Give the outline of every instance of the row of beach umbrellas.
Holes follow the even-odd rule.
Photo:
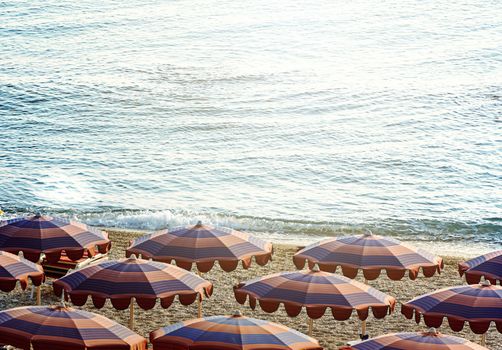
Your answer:
[[[0,342],[10,344],[24,350],[66,350],[70,348],[74,350],[147,350],[147,340],[125,327],[101,315],[64,306],[32,306],[0,311]],[[154,350],[206,350],[263,349],[323,350],[316,340],[285,326],[268,321],[245,317],[238,312],[231,316],[214,316],[186,321],[164,327],[150,333],[150,340]],[[486,348],[458,337],[443,335],[432,328],[428,332],[416,333],[398,333],[380,336],[349,347],[342,347],[341,350],[397,350],[401,349],[428,350],[486,350]]]
[[[153,308],[159,298],[162,307],[169,307],[177,294],[181,303],[187,305],[197,301],[201,318],[201,301],[212,294],[213,284],[188,271],[194,264],[199,272],[209,272],[217,260],[224,271],[233,271],[241,261],[243,268],[249,268],[253,257],[259,265],[266,265],[272,258],[272,245],[250,235],[233,230],[216,228],[198,223],[197,225],[162,231],[144,236],[132,242],[126,253],[129,258],[116,261],[106,261],[77,270],[54,282],[54,291],[78,306],[85,304],[90,295],[95,306],[100,309],[108,298],[116,309],[130,309],[130,327],[133,327],[134,302],[143,309]],[[396,300],[364,283],[353,280],[361,269],[366,281],[378,278],[384,269],[390,279],[401,280],[407,272],[410,279],[416,279],[421,268],[424,277],[431,277],[443,267],[442,259],[424,251],[409,247],[396,240],[369,234],[359,236],[334,238],[314,244],[299,251],[294,258],[295,265],[302,269],[307,261],[310,270],[285,272],[257,278],[237,285],[234,290],[236,300],[243,305],[248,298],[250,307],[254,309],[258,303],[265,312],[274,312],[283,304],[289,316],[297,316],[304,307],[309,318],[309,334],[313,328],[312,320],[322,317],[329,308],[334,320],[346,320],[355,312],[362,323],[362,336],[365,336],[365,321],[371,311],[375,318],[383,318],[395,309]],[[414,317],[418,324],[422,317],[429,327],[439,327],[445,317],[453,331],[460,331],[466,321],[476,334],[485,334],[492,321],[502,333],[502,287],[492,285],[490,281],[501,281],[501,251],[494,255],[487,255],[467,262],[459,267],[460,274],[469,274],[471,269],[476,271],[470,276],[485,276],[483,284],[453,287],[419,297],[403,305],[401,312],[408,318]],[[0,249],[16,253],[22,252],[30,260],[40,259],[41,254],[50,254],[53,260],[63,254],[74,260],[111,249],[107,234],[81,224],[39,215],[31,217],[10,220],[0,223]],[[10,277],[10,286],[14,286],[17,279],[25,287],[29,276],[35,285],[42,283],[43,279],[39,266],[19,256],[3,253],[16,263],[24,263],[33,270],[33,277],[26,272]],[[334,273],[339,266],[346,277]],[[5,277],[0,275],[0,286]],[[236,315],[231,320],[241,320]],[[174,261],[177,266],[166,264]]]
[[[9,344],[23,350],[126,350],[147,350],[147,340],[125,327],[101,315],[64,306],[33,306],[29,307],[20,307],[0,312],[0,343]],[[316,340],[285,326],[270,322],[246,317],[239,314],[229,316],[216,316],[192,320],[159,329],[149,335],[154,350],[198,350],[251,349],[290,349],[323,350]]]

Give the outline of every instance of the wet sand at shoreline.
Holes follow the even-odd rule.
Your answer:
[[[231,287],[241,281],[276,272],[296,270],[291,258],[298,248],[292,246],[274,245],[273,261],[264,267],[260,267],[254,262],[249,270],[238,269],[230,273],[223,272],[217,265],[209,272],[202,275],[214,284],[214,295],[203,302],[203,315],[231,314],[238,309],[246,316],[265,319],[283,324],[304,333],[307,332],[307,317],[304,311],[297,318],[289,318],[281,305],[277,313],[267,314],[258,308],[253,312],[247,304],[242,306],[236,302]],[[464,284],[457,271],[457,263],[465,259],[446,257],[444,272],[431,278],[424,278],[421,274],[415,282],[405,278],[401,281],[391,281],[383,274],[378,280],[369,282],[371,286],[398,299],[398,304],[394,313],[381,320],[375,320],[372,316],[368,319],[367,332],[372,336],[388,333],[407,331],[422,331],[428,329],[423,322],[419,325],[401,315],[399,302],[405,302],[416,296],[445,287]],[[162,309],[158,303],[153,310],[144,311],[136,307],[136,320],[135,331],[148,338],[149,332],[166,325],[197,317],[197,305],[182,306],[177,299],[168,310]],[[346,321],[335,321],[328,311],[322,318],[314,322],[314,335],[325,349],[336,349],[347,341],[356,339],[360,331],[360,322],[354,313],[352,318]],[[110,258],[116,259],[125,257],[125,250],[131,240],[144,234],[143,232],[107,230],[113,243]],[[18,306],[29,305],[33,303],[29,298],[29,290],[23,293],[18,286],[12,293],[0,293],[0,308],[5,309]],[[126,326],[128,325],[129,310],[116,311],[108,301],[103,309],[98,310],[93,307],[92,302],[88,302],[84,309],[102,314]],[[494,350],[502,349],[502,335],[497,332],[493,323],[487,335],[487,347]],[[479,336],[472,333],[467,325],[461,333],[452,332],[444,321],[441,332],[466,338],[479,343]],[[42,304],[60,303],[50,286],[44,286],[42,294]],[[359,280],[363,281],[362,277],[358,276]]]

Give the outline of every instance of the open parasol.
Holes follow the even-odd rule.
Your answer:
[[[154,350],[261,350],[266,349],[289,350],[323,350],[316,340],[285,326],[267,321],[245,317],[238,312],[232,316],[215,316],[190,320],[160,329],[151,333],[150,338]]]
[[[9,292],[13,290],[18,282],[23,290],[27,288],[29,280],[31,280],[32,284],[37,287],[37,305],[41,304],[40,295],[40,287],[45,278],[43,270],[41,266],[23,258],[21,252],[19,256],[4,251],[0,251],[0,291]]]
[[[199,315],[201,311],[201,302],[203,298],[208,297],[212,294],[212,284],[198,276],[178,267],[160,262],[142,260],[133,256],[126,259],[107,261],[80,269],[65,276],[54,282],[53,287],[56,295],[61,296],[63,292],[69,297],[74,305],[81,306],[85,304],[90,295],[95,307],[102,308],[106,300],[110,299],[113,306],[120,311],[130,307],[130,320],[129,327],[133,329],[134,321],[134,305],[132,301],[134,299],[140,308],[147,310],[153,308],[159,298],[163,308],[169,308],[177,294],[182,305],[189,305],[197,300],[199,304]]]
[[[296,271],[278,273],[254,279],[240,284],[234,287],[235,298],[240,304],[244,304],[249,296],[249,305],[254,310],[257,300],[263,310],[270,313],[276,311],[282,303],[288,315],[292,317],[297,316],[304,307],[309,318],[309,335],[312,335],[312,320],[323,316],[327,308],[331,308],[331,313],[336,320],[346,320],[350,318],[354,310],[361,321],[365,321],[368,317],[370,307],[375,318],[381,319],[394,310],[396,299],[387,295],[367,285],[345,277],[322,271]]]
[[[69,350],[146,350],[146,339],[134,333],[125,327],[103,316],[81,310],[59,306],[33,306],[14,308],[0,312],[0,343],[11,345],[24,350]]]
[[[487,280],[489,280],[492,284],[496,284],[497,280],[502,285],[502,249],[497,251],[491,252],[459,264],[459,270],[460,276],[465,275],[467,283],[471,284],[475,284],[479,283],[482,277]]]
[[[110,242],[107,233],[90,227],[84,224],[53,217],[38,214],[30,217],[12,219],[0,222],[0,250],[6,251],[17,254],[21,250],[27,259],[34,262],[39,262],[41,254],[45,254],[47,261],[52,262],[57,262],[60,258],[63,250],[71,260],[75,261],[83,257],[86,252],[93,257],[97,252],[106,253],[110,247]]]
[[[262,266],[266,264],[271,260],[272,252],[272,244],[245,233],[226,228],[219,228],[203,224],[199,221],[196,225],[160,231],[139,238],[132,242],[126,253],[127,257],[133,254],[158,261],[170,263],[175,260],[177,266],[190,270],[194,262],[199,272],[208,272],[212,268],[217,260],[222,269],[228,272],[235,270],[241,260],[243,268],[250,268],[253,256],[257,263]]]
[[[348,236],[329,239],[310,245],[299,251],[294,256],[294,263],[298,269],[303,269],[306,260],[310,268],[318,264],[320,271],[335,272],[340,265],[343,275],[354,279],[361,269],[365,279],[372,280],[378,278],[382,270],[386,270],[387,276],[393,280],[401,280],[408,271],[409,278],[413,280],[417,278],[420,268],[426,277],[430,277],[443,268],[443,259],[422,250],[407,245],[395,239],[374,235],[369,230],[366,234],[358,236]]]
[[[399,333],[383,335],[364,341],[350,347],[343,347],[339,350],[489,350],[484,347],[462,338],[441,334],[435,328],[431,328],[428,332],[408,333]]]
[[[463,328],[466,321],[474,333],[478,334],[482,334],[482,345],[484,345],[485,339],[485,335],[489,328],[491,323],[495,323],[497,330],[502,334],[502,287],[491,285],[489,281],[486,281],[477,285],[465,285],[446,288],[414,298],[414,299],[402,305],[401,313],[407,318],[412,319],[414,315],[416,322],[419,323],[422,315],[426,325],[429,327],[439,328],[445,317],[448,321],[449,327],[456,332],[460,332]]]

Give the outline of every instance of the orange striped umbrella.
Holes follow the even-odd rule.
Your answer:
[[[488,330],[492,322],[495,323],[497,330],[502,334],[502,287],[498,286],[492,286],[488,280],[478,285],[464,285],[446,288],[414,298],[414,299],[402,305],[401,313],[408,319],[412,319],[414,314],[416,322],[419,323],[422,315],[427,326],[437,328],[441,326],[444,318],[447,318],[449,326],[453,331],[460,332],[463,328],[466,321],[474,333],[484,335]]]
[[[123,326],[103,316],[81,310],[58,306],[38,306],[36,307],[21,307],[0,311],[0,343],[11,345],[24,350],[105,350],[146,350],[147,340]]]
[[[465,339],[457,337],[445,335],[438,332],[432,327],[428,332],[387,334],[364,341],[350,347],[343,347],[339,350],[488,350],[487,348],[471,342]]]
[[[500,285],[502,282],[502,250],[498,250],[479,256],[475,258],[459,264],[458,267],[460,276],[465,275],[467,283],[471,284],[475,284],[479,283],[482,277],[494,284],[496,284],[498,280]]]
[[[102,308],[108,298],[116,309],[123,310],[129,307],[131,312],[130,327],[133,328],[133,297],[141,308],[146,310],[154,307],[158,298],[161,300],[161,306],[168,309],[177,294],[182,305],[189,305],[197,300],[201,302],[203,298],[212,294],[212,284],[198,276],[178,267],[160,262],[138,259],[134,257],[113,261],[106,261],[80,269],[65,276],[54,282],[53,287],[56,295],[61,296],[64,290],[66,295],[70,297],[73,304],[80,306],[85,304],[90,295],[95,307]]]
[[[379,277],[381,270],[386,270],[387,276],[393,280],[401,280],[408,270],[410,279],[415,280],[421,268],[425,277],[430,277],[443,268],[443,259],[425,251],[411,247],[397,240],[368,233],[361,236],[351,236],[328,239],[308,246],[298,252],[294,256],[294,263],[298,269],[303,269],[306,260],[310,268],[317,264],[322,271],[335,272],[340,265],[343,275],[354,279],[361,269],[366,280],[373,280]]]
[[[5,292],[10,292],[15,288],[18,280],[22,289],[26,289],[30,278],[34,286],[37,286],[37,304],[40,304],[40,286],[43,282],[45,278],[43,270],[41,266],[21,257],[4,251],[0,251],[0,289]]]
[[[158,261],[170,263],[174,260],[178,266],[190,270],[194,262],[200,272],[207,272],[211,269],[217,260],[224,271],[230,272],[236,269],[240,260],[244,269],[250,268],[253,256],[257,263],[262,266],[266,264],[271,260],[272,252],[272,244],[245,233],[225,228],[218,228],[207,225],[203,225],[200,221],[197,225],[177,228],[169,231],[164,230],[141,237],[132,242],[126,253],[127,257],[133,254]]]
[[[266,349],[273,350],[323,350],[316,340],[285,326],[267,321],[242,316],[239,312],[231,316],[215,316],[190,320],[162,328],[149,334],[154,350],[262,350]]]
[[[309,336],[312,332],[312,319],[317,319],[323,316],[327,308],[331,308],[332,316],[337,320],[348,320],[355,309],[360,320],[365,321],[368,317],[370,307],[375,318],[381,319],[393,311],[396,303],[395,299],[367,285],[345,277],[322,271],[296,271],[278,273],[254,279],[240,284],[234,287],[235,298],[240,304],[244,304],[249,296],[249,306],[254,310],[257,300],[265,312],[275,312],[282,303],[288,315],[292,317],[297,316],[305,307],[309,318]]]
[[[38,214],[33,216],[25,218],[18,218],[0,222],[0,250],[11,252],[17,254],[20,250],[28,260],[35,262],[40,261],[40,254],[44,253],[48,262],[55,262],[59,261],[63,250],[70,259],[75,261],[83,257],[86,252],[93,257],[97,252],[106,253],[110,247],[110,241],[106,232],[100,231],[89,227],[84,224],[53,217]]]

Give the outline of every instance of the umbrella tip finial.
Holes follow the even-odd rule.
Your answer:
[[[436,328],[432,327],[430,328],[429,329],[427,333],[431,335],[437,335],[438,333]]]
[[[136,254],[131,254],[129,258],[129,260],[136,260],[137,258]]]
[[[485,280],[481,282],[480,285],[485,287],[486,286],[491,286],[491,282],[489,280]]]
[[[198,220],[195,226],[199,227],[203,225],[201,220]]]
[[[20,258],[24,258],[24,254],[23,251],[19,251],[18,254],[18,255]]]
[[[233,315],[233,317],[241,317],[243,316],[240,310],[236,310]]]
[[[364,233],[364,236],[368,237],[373,235],[373,233],[370,229],[366,229]]]

